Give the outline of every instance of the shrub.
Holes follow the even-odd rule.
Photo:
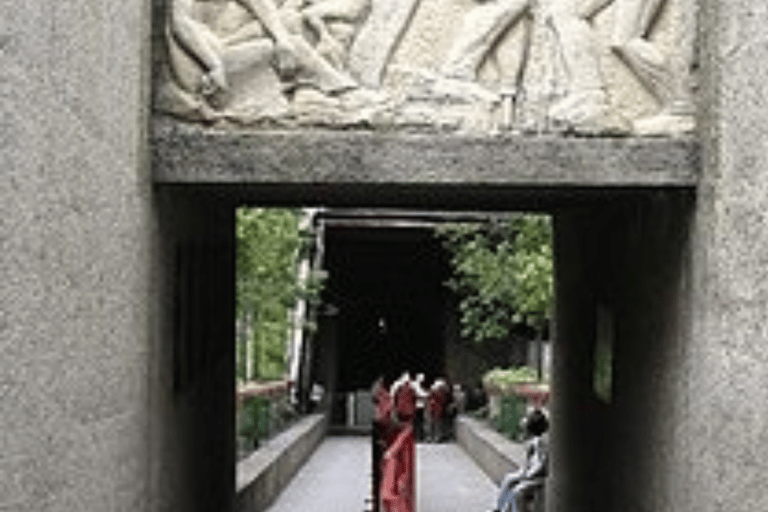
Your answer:
[[[498,367],[491,370],[484,375],[482,379],[483,384],[486,390],[497,390],[506,393],[510,392],[513,386],[522,383],[533,383],[538,381],[537,373],[537,369],[527,366],[522,366],[514,368],[504,369]]]

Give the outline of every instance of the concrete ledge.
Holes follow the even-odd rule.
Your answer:
[[[519,468],[525,458],[525,452],[524,445],[513,442],[479,421],[463,415],[456,418],[456,439],[459,444],[488,476],[498,485],[506,474]]]
[[[548,135],[465,136],[435,133],[394,133],[357,130],[267,131],[223,131],[181,123],[159,116],[153,120],[151,143],[153,154],[153,174],[155,182],[167,184],[272,185],[321,185],[366,184],[373,186],[451,185],[456,186],[479,185],[531,187],[694,187],[698,180],[700,161],[699,143],[693,138],[579,137]]]
[[[313,414],[303,419],[290,429],[280,434],[237,465],[237,474],[235,512],[258,512],[266,509],[281,492],[323,439],[328,428],[328,417],[324,414]]]

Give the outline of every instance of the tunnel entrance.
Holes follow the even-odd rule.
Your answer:
[[[660,424],[657,417],[665,404],[656,400],[671,384],[656,379],[660,371],[670,372],[680,340],[688,335],[679,314],[686,311],[689,261],[689,215],[695,198],[684,190],[668,192],[651,191],[613,201],[597,200],[554,211],[554,239],[557,297],[553,369],[553,460],[559,461],[551,478],[560,503],[594,503],[593,510],[611,510],[604,502],[620,503],[635,495],[630,474],[638,465],[625,466],[628,452],[632,459],[651,463],[639,426],[653,417],[659,437],[674,426],[672,419]],[[329,273],[315,346],[321,357],[313,357],[311,374],[319,376],[324,371],[339,382],[325,389],[342,391],[369,386],[376,375],[369,362],[395,373],[416,357],[425,372],[446,365],[444,318],[447,291],[443,286],[447,258],[426,226],[363,226],[328,222],[325,229],[324,267]],[[166,328],[175,344],[169,347],[174,387],[180,406],[178,430],[193,442],[189,482],[204,482],[211,466],[230,469],[214,484],[199,485],[194,499],[208,503],[231,502],[234,468],[233,412],[234,349],[219,353],[197,347],[197,342],[234,338],[232,315],[219,314],[209,318],[184,309],[184,304],[211,305],[210,287],[222,282],[233,282],[234,229],[231,202],[175,193],[168,200],[183,212],[184,225],[162,226],[168,236],[168,274],[176,295]],[[594,341],[604,333],[603,325],[611,326],[614,376],[611,402],[602,404],[593,394]],[[392,362],[381,363],[375,347],[391,345]],[[593,481],[600,467],[614,467],[622,470]],[[227,302],[220,309],[234,313],[234,302]],[[645,488],[651,488],[653,475],[645,473]],[[582,489],[599,489],[598,493],[584,497]],[[613,492],[613,485],[626,487]]]
[[[536,333],[523,323],[510,327],[508,335],[479,344],[462,334],[460,297],[445,283],[456,276],[451,261],[453,254],[445,245],[445,234],[438,236],[438,227],[445,224],[500,226],[508,221],[511,212],[467,212],[335,209],[324,209],[315,222],[322,246],[319,266],[327,273],[311,346],[304,353],[305,369],[302,388],[307,394],[316,382],[329,393],[332,424],[360,428],[370,424],[372,409],[370,391],[375,380],[380,377],[391,383],[407,370],[412,376],[423,374],[428,387],[438,376],[471,389],[480,401],[480,377],[491,368],[527,365],[536,367],[537,361],[543,361],[542,343],[535,343]]]
[[[406,227],[378,226],[362,226],[340,220],[330,220],[326,226],[324,267],[328,273],[323,302],[332,306],[336,315],[325,321],[334,323],[334,339],[329,341],[335,344],[338,362],[335,374],[337,392],[348,392],[369,387],[378,376],[393,379],[405,370],[433,375],[443,374],[445,367],[445,317],[451,293],[443,284],[449,275],[448,256],[434,235],[431,227],[410,225]]]

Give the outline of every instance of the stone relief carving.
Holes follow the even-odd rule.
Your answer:
[[[653,134],[676,133],[692,131],[694,127],[694,109],[688,80],[693,58],[692,26],[680,27],[687,36],[676,49],[676,53],[665,54],[659,46],[650,39],[649,34],[661,9],[668,0],[616,0],[617,5],[616,20],[610,47],[615,53],[658,100],[662,109],[654,115],[635,120],[633,126],[636,134]],[[693,12],[693,6],[680,3],[682,8]]]
[[[691,72],[693,64],[694,0],[283,0],[168,0],[164,34],[168,54],[156,86],[156,109],[190,121],[246,125],[324,126],[448,130],[492,133],[506,130],[592,134],[676,135],[694,130]]]
[[[302,6],[291,0],[278,7],[272,0],[170,0],[166,26],[166,38],[168,49],[167,75],[159,87],[158,104],[160,109],[190,120],[215,121],[223,120],[243,124],[252,124],[260,121],[307,117],[317,122],[352,122],[381,99],[375,92],[362,88],[346,69],[345,45],[349,40],[342,25],[353,23],[366,6],[361,0],[322,0]]]
[[[611,108],[601,67],[599,42],[591,23],[597,14],[614,0],[562,0],[552,5],[546,15],[546,22],[555,35],[557,51],[564,68],[564,95],[549,107],[548,114],[553,123],[563,129],[587,132],[616,131],[621,133],[629,130],[628,123]]]
[[[372,0],[371,11],[354,42],[350,53],[350,64],[353,71],[363,84],[369,87],[376,88],[381,86],[384,70],[395,48],[400,41],[420,0]]]

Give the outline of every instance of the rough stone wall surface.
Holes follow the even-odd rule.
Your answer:
[[[597,215],[594,208],[581,208],[559,212],[554,218],[555,289],[557,317],[554,334],[552,380],[553,395],[549,408],[552,419],[550,435],[551,470],[547,483],[547,506],[549,511],[606,511],[605,502],[606,493],[600,481],[605,479],[604,473],[599,470],[599,449],[602,438],[596,425],[605,421],[603,408],[592,398],[591,377],[592,342],[595,338],[594,312],[595,299],[599,291],[596,276],[597,261],[595,247],[605,248],[603,230],[599,227],[606,215]]]
[[[149,404],[151,424],[147,451],[152,454],[149,464],[150,511],[191,511],[230,510],[235,490],[234,401],[234,344],[227,341],[234,339],[234,236],[234,211],[231,203],[206,190],[171,190],[160,188],[156,193],[159,237],[156,246],[157,280],[152,291],[158,317],[149,364]]]
[[[140,511],[148,509],[147,368],[151,323],[147,298],[150,288],[149,254],[153,229],[150,195],[150,173],[145,161],[146,82],[144,65],[147,9],[143,1],[44,0],[28,2],[0,2],[0,284],[0,511]]]
[[[555,235],[557,316],[555,340],[553,344],[553,384],[551,449],[553,469],[548,482],[549,510],[631,510],[635,511],[690,510],[691,504],[684,494],[686,473],[674,473],[685,440],[679,425],[685,425],[687,375],[689,272],[689,220],[694,194],[681,190],[658,190],[635,196],[632,200],[595,203],[582,209],[562,210],[555,216]],[[595,341],[601,331],[598,311],[609,317],[612,352],[612,390],[610,400],[603,400],[594,390]]]
[[[689,510],[691,505],[680,478],[687,474],[669,471],[678,461],[687,440],[683,428],[687,412],[688,355],[690,338],[688,306],[690,295],[690,220],[694,194],[676,191],[655,191],[643,200],[624,206],[620,222],[612,225],[611,244],[613,310],[615,315],[615,341],[613,355],[613,393],[609,408],[610,436],[602,465],[611,469],[608,488],[613,494],[609,510],[621,509],[631,503],[637,511],[674,510]]]
[[[689,510],[713,511],[718,510],[740,511],[765,510],[768,506],[764,483],[768,465],[768,385],[768,354],[766,347],[768,316],[768,218],[768,59],[768,4],[760,0],[736,0],[727,2],[707,1],[702,4],[702,106],[703,115],[701,122],[705,153],[704,175],[699,188],[695,262],[695,302],[689,390],[690,401],[686,463],[677,468],[678,475],[688,475]]]

